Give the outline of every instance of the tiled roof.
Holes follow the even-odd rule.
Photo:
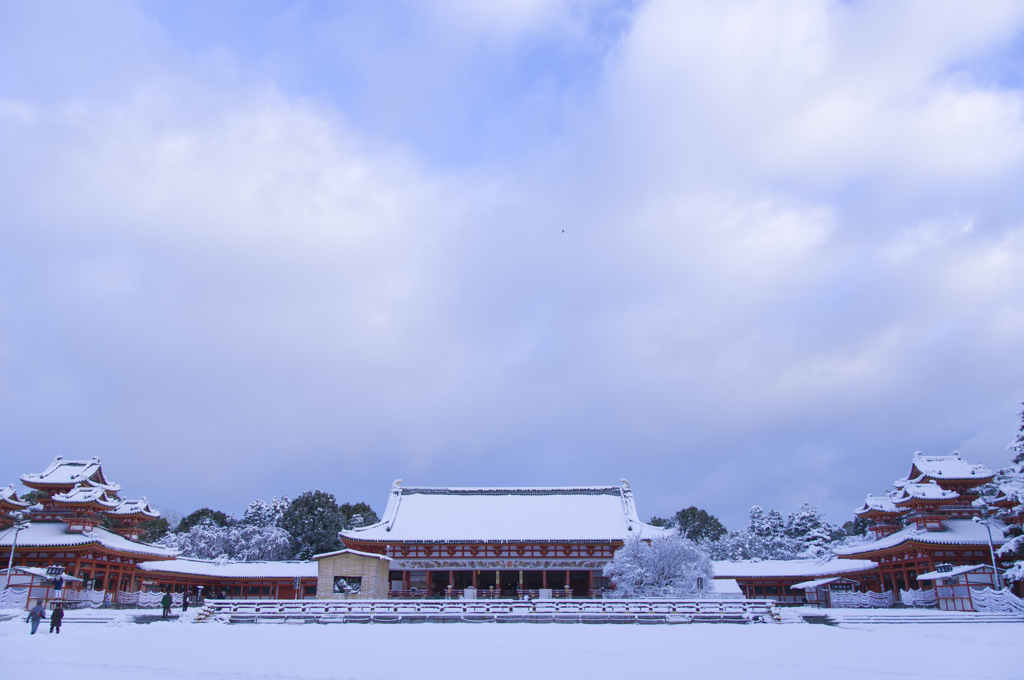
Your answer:
[[[359,541],[419,542],[549,541],[554,542],[587,541],[621,541],[633,536],[649,537],[661,534],[665,530],[642,523],[638,518],[628,483],[624,479],[622,485],[601,487],[456,488],[402,487],[398,481],[393,486],[381,521],[373,525],[341,532],[342,538]]]
[[[27,507],[31,504],[29,503],[18,499],[16,491],[13,485],[8,485],[10,486],[0,489],[0,501],[2,501],[13,506],[22,507]]]
[[[950,570],[945,572],[937,571],[930,572],[917,576],[917,580],[937,580],[945,578],[952,578],[956,576],[974,571],[990,569],[992,568],[991,564],[975,564],[973,565],[966,565],[955,567]]]
[[[902,485],[899,495],[894,499],[894,503],[900,505],[906,503],[912,499],[923,500],[951,500],[961,497],[958,492],[950,490],[945,490],[936,483],[927,483],[923,484],[911,483]]]
[[[913,456],[911,471],[907,478],[898,482],[912,482],[923,481],[923,477],[941,480],[978,480],[979,484],[989,480],[994,477],[994,473],[983,465],[973,465],[966,461],[959,452],[944,456],[929,456],[917,451]]]
[[[863,506],[854,510],[855,514],[865,514],[872,511],[897,514],[906,512],[906,508],[899,508],[894,504],[892,499],[886,496],[877,497],[868,495]]]
[[[146,498],[135,500],[124,500],[115,508],[105,513],[114,516],[120,516],[142,514],[155,519],[160,517],[160,513],[149,506]]]
[[[301,578],[318,577],[318,563],[310,561],[257,561],[247,562],[204,560],[185,558],[179,558],[174,560],[142,562],[137,565],[139,569],[149,572],[202,576],[218,578]]]
[[[120,501],[110,499],[106,497],[106,491],[100,487],[91,487],[78,485],[66,493],[62,494],[54,494],[51,499],[59,503],[80,504],[96,503],[111,509],[116,508]]]
[[[832,559],[824,562],[814,559],[802,560],[774,560],[729,562],[725,561],[713,562],[715,577],[746,578],[760,578],[779,577],[783,578],[804,577],[822,577],[873,569],[878,566],[874,561],[865,560]]]
[[[179,554],[178,551],[133,541],[99,527],[93,528],[89,533],[71,533],[67,531],[67,525],[62,522],[30,522],[28,527],[19,532],[17,538],[17,548],[44,547],[70,547],[97,544],[114,551],[162,557],[173,557]],[[11,528],[0,532],[0,549],[5,548],[10,549],[15,531]]]
[[[940,545],[988,545],[988,534],[984,524],[967,519],[951,519],[942,521],[943,530],[933,531],[919,529],[913,524],[899,531],[877,540],[864,543],[852,547],[835,549],[835,553],[841,556],[867,554],[877,551],[890,549],[911,541],[922,543]],[[994,519],[992,523],[992,538],[995,545],[1001,545],[1005,540],[1006,525]]]
[[[82,483],[87,483],[92,486],[98,486],[115,493],[121,489],[119,485],[107,482],[103,475],[99,458],[95,457],[86,461],[80,461],[64,460],[61,456],[57,456],[54,460],[42,473],[21,475],[21,481],[27,485],[64,485]]]

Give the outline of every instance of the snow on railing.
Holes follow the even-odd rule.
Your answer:
[[[830,593],[831,603],[833,608],[891,608],[895,603],[895,595],[893,591],[887,591],[883,593],[870,592],[866,593],[836,591]]]
[[[563,622],[604,621],[608,620],[655,623],[687,623],[694,621],[770,622],[780,619],[775,602],[768,600],[683,600],[655,598],[651,599],[553,600],[353,600],[259,601],[207,600],[203,608],[203,617],[235,622],[249,622],[295,618],[323,622],[369,621],[394,622],[404,619],[420,621],[442,620],[491,621],[532,621],[543,619]]]
[[[990,588],[971,588],[971,600],[976,611],[991,612],[1002,612],[1024,614],[1024,601],[1017,597],[1008,590],[994,590]]]
[[[906,590],[900,590],[900,600],[903,605],[909,607],[934,607],[937,603],[936,590],[934,589]]]
[[[27,609],[27,597],[29,589],[26,587],[13,587],[9,588],[4,588],[0,593],[0,609],[16,609],[23,610]]]

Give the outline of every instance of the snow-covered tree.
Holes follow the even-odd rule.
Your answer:
[[[230,556],[234,559],[246,561],[264,560],[269,561],[290,559],[291,555],[291,538],[287,531],[276,526],[241,525],[230,529],[230,539],[232,550]]]
[[[703,578],[705,591],[713,589],[713,567],[706,553],[693,542],[675,534],[668,534],[650,539],[631,538],[619,549],[604,570],[604,574],[612,581],[618,594],[624,597],[647,597],[661,595],[664,588],[669,588],[676,596],[691,597],[698,595],[698,577]]]
[[[278,527],[264,527],[248,524],[238,524],[227,527],[217,525],[211,521],[193,526],[187,532],[166,534],[158,543],[166,547],[181,551],[184,557],[203,559],[212,559],[223,558],[243,561],[288,559],[291,555],[290,537],[286,531]]]
[[[280,500],[275,496],[269,504],[261,499],[254,500],[246,509],[241,520],[242,524],[264,527],[280,526],[284,512],[290,504],[290,499],[284,495]]]
[[[805,502],[795,512],[790,514],[785,529],[785,534],[800,544],[800,554],[808,556],[818,556],[825,552],[833,541],[840,537],[840,531],[826,522],[817,508]]]
[[[1014,454],[1013,463],[1018,464],[1024,464],[1024,408],[1020,415],[1018,429],[1018,433],[1013,441],[1006,447]],[[1024,406],[1024,401],[1021,405]]]

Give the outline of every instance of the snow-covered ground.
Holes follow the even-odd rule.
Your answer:
[[[46,623],[33,638],[21,619],[0,623],[0,663],[4,677],[65,677],[77,680],[179,680],[183,678],[368,679],[551,678],[705,677],[719,679],[860,680],[864,678],[1018,680],[1024,672],[1024,624],[966,624],[874,625],[833,627],[821,625],[680,625],[676,626],[519,624],[320,625],[233,625],[160,622],[146,625],[81,623],[66,625],[59,636],[47,634]]]

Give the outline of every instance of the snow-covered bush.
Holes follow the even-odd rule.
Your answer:
[[[649,541],[638,538],[630,538],[615,554],[612,560],[604,569],[604,573],[615,585],[617,595],[624,597],[648,597],[662,595],[663,589],[668,588],[680,597],[692,597],[698,595],[697,578],[703,578],[706,591],[712,589],[713,566],[706,553],[691,541],[673,534],[653,538]]]

